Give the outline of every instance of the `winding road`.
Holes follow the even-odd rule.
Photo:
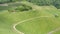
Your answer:
[[[50,16],[39,16],[41,17],[36,17],[24,20],[17,23],[13,24],[13,27],[14,31],[15,31],[19,34],[24,34],[24,33],[16,29],[16,26],[21,23],[34,19],[42,17],[52,17]],[[56,29],[51,31],[46,34],[51,34],[59,30],[60,30],[60,28],[58,28]]]

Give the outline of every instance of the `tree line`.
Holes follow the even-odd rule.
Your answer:
[[[57,8],[59,9],[60,7],[60,0],[25,0],[31,2],[40,6],[49,5],[53,5]]]
[[[10,2],[21,1],[26,1],[31,2],[40,6],[49,5],[53,5],[57,8],[59,9],[60,7],[60,0],[0,0],[0,5],[1,3],[5,3],[8,2],[6,3]]]
[[[0,4],[12,2],[18,1],[16,0],[0,0]]]

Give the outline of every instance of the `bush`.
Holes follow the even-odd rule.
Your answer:
[[[8,12],[17,12],[13,9],[15,8],[10,8],[9,7]]]
[[[54,14],[55,17],[59,17],[59,15],[58,14]]]
[[[14,10],[25,11],[32,10],[32,7],[24,5],[22,5],[18,7]]]

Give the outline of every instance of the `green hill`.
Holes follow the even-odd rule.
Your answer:
[[[18,34],[18,32],[16,31],[14,31],[13,26],[13,24],[20,22],[27,19],[34,18],[36,19],[29,20],[16,26],[17,30],[18,30],[26,34],[45,34],[51,31],[51,30],[55,30],[56,27],[57,29],[60,25],[59,21],[60,23],[60,17],[56,17],[55,16],[54,14],[58,14],[58,15],[59,16],[60,16],[59,13],[58,13],[58,9],[54,8],[56,7],[50,6],[38,6],[28,2],[20,2],[26,5],[30,6],[34,9],[33,10],[20,12],[9,12],[6,10],[5,10],[1,12],[0,13],[0,34]],[[39,17],[39,18],[35,18],[35,17]],[[40,17],[41,17],[42,18],[40,18]],[[59,32],[60,32],[60,31],[59,30]],[[59,34],[59,33],[58,32],[58,34]]]

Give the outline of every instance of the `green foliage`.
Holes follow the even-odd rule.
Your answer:
[[[12,5],[9,7],[8,12],[22,12],[22,11],[29,11],[29,10],[32,10],[32,7],[28,6],[27,5],[21,4],[20,5],[17,4],[14,8],[14,5],[13,6]],[[18,6],[17,5],[18,5]]]
[[[59,9],[60,7],[60,0],[57,0],[53,2],[53,5]]]
[[[8,10],[9,14],[11,12],[15,12],[14,8],[9,8]]]
[[[19,0],[0,0],[0,4],[4,3],[15,2]]]
[[[24,11],[32,10],[32,7],[24,5],[20,5],[22,6],[18,6],[15,10]]]
[[[48,5],[53,5],[58,8],[60,8],[60,0],[25,0],[28,1],[41,6]]]
[[[0,4],[5,3],[11,2],[22,1],[27,1],[31,2],[40,6],[50,5],[54,5],[55,7],[59,9],[60,7],[60,0],[0,0]]]

